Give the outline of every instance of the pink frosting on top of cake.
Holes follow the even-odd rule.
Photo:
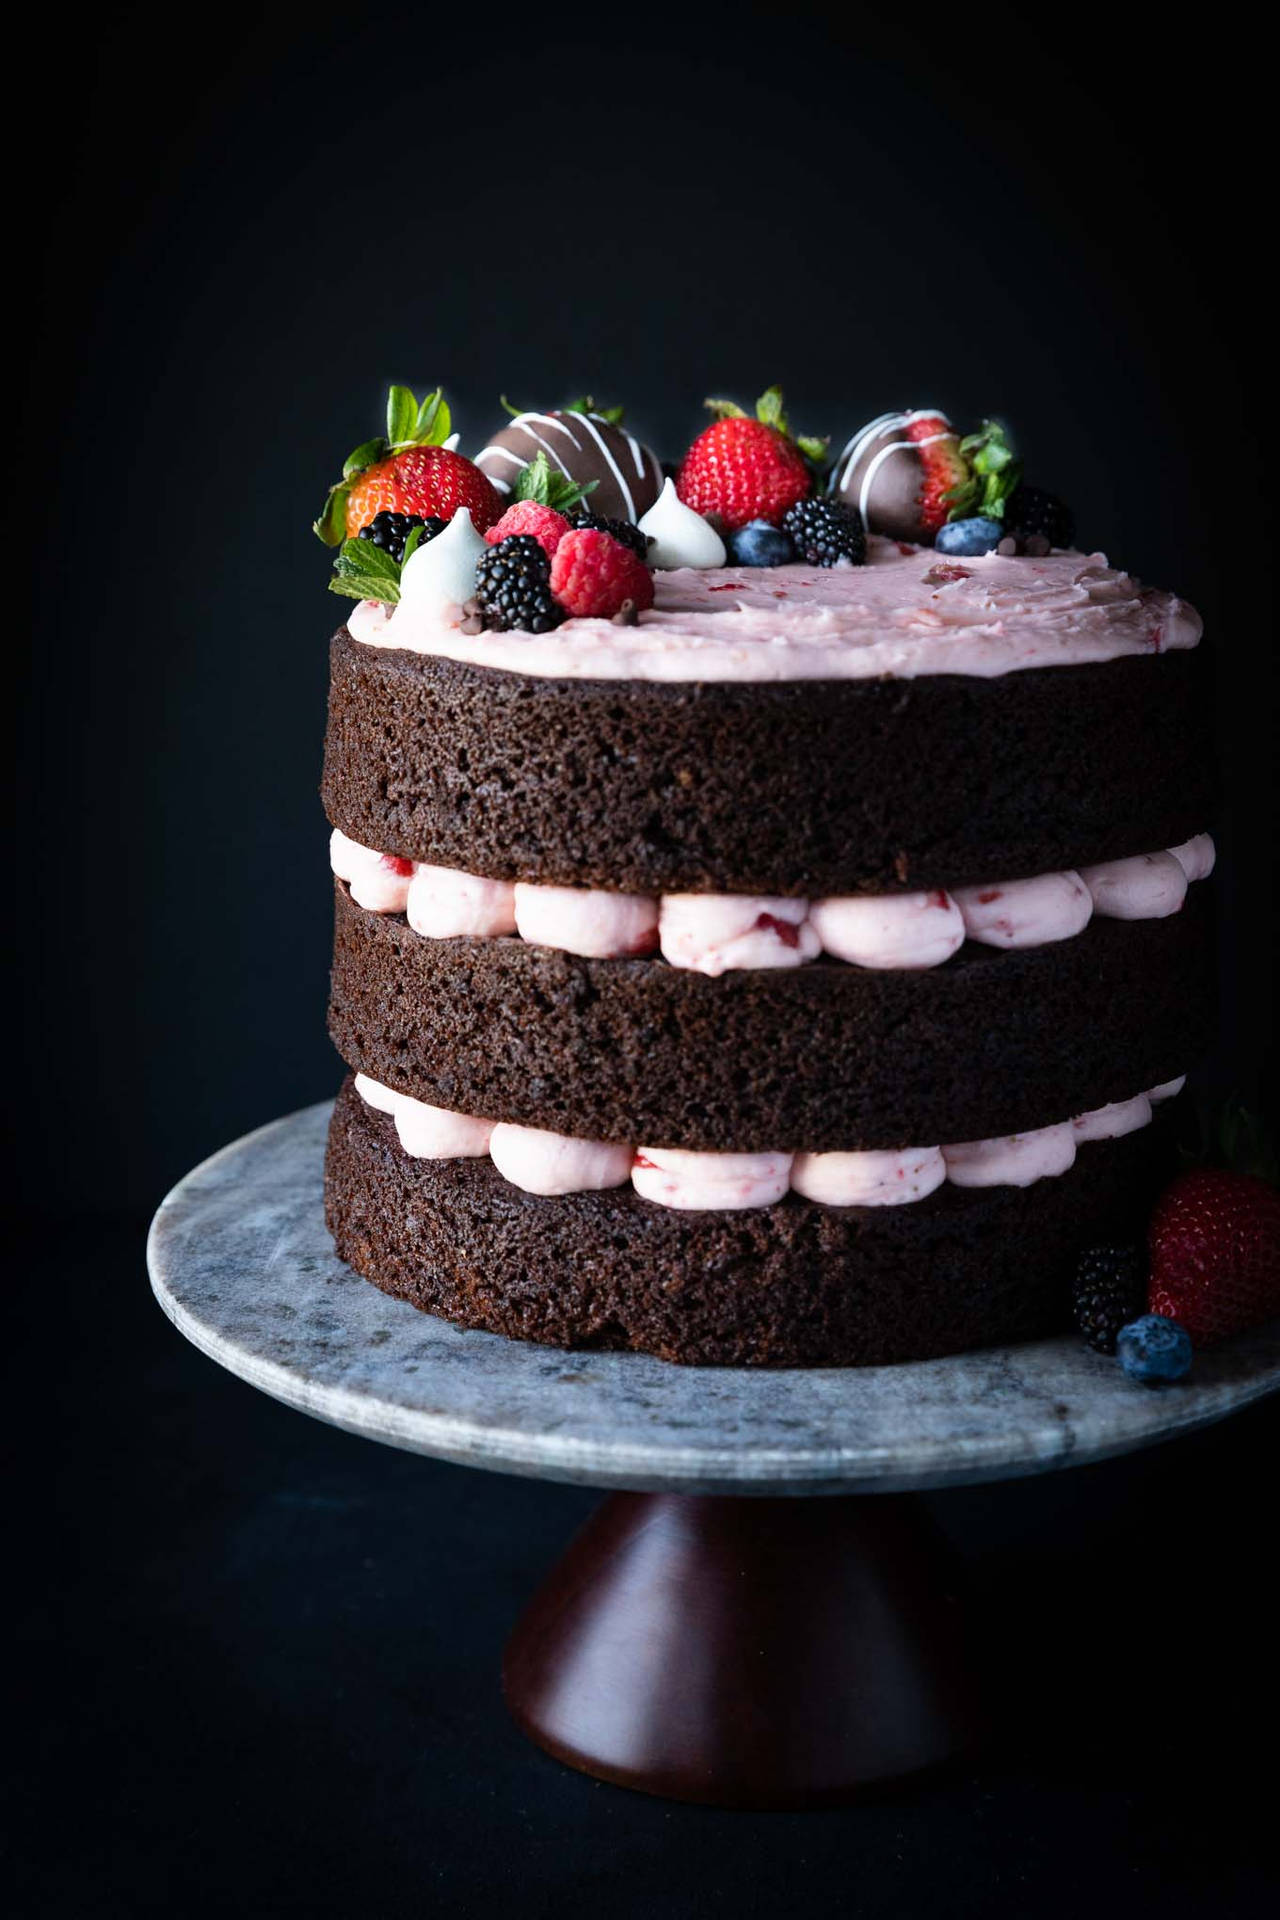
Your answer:
[[[915,677],[943,673],[991,677],[1030,667],[1084,663],[1193,647],[1203,630],[1196,610],[1170,593],[1146,588],[1097,553],[1055,552],[1041,558],[989,554],[943,565],[934,552],[872,537],[866,566],[680,569],[655,575],[655,605],[628,628],[607,620],[572,618],[545,636],[518,632],[466,634],[431,610],[360,602],[347,623],[354,638],[369,645],[394,647],[542,677],[683,682]]]

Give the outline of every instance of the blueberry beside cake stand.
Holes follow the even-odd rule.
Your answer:
[[[510,1710],[529,1737],[562,1761],[604,1780],[683,1800],[756,1807],[829,1805],[949,1760],[975,1739],[982,1722],[948,1564],[910,1493],[1030,1474],[1118,1455],[1212,1422],[1280,1387],[1280,1325],[1252,1333],[1198,1358],[1193,1380],[1161,1393],[1142,1390],[1070,1338],[883,1369],[694,1370],[627,1353],[566,1352],[459,1329],[382,1294],[336,1259],[321,1216],[322,1163],[329,1104],[287,1116],[227,1147],[181,1180],[155,1216],[147,1256],[156,1297],[179,1330],[208,1356],[284,1403],[356,1434],[456,1463],[614,1489],[534,1598],[507,1647],[503,1681]]]

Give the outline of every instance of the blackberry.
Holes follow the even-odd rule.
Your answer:
[[[571,526],[576,529],[595,529],[605,532],[631,550],[643,563],[646,559],[650,539],[633,523],[623,519],[611,518],[595,513],[588,508],[580,507],[570,512],[568,516]]]
[[[539,541],[531,535],[512,535],[492,545],[476,564],[476,600],[486,627],[497,632],[515,629],[542,634],[555,628],[565,619],[564,611],[552,596],[549,585],[550,561]]]
[[[1103,1246],[1087,1250],[1078,1261],[1073,1290],[1073,1306],[1076,1324],[1087,1345],[1100,1353],[1114,1354],[1118,1333],[1141,1313],[1145,1302],[1146,1268],[1139,1249],[1134,1246]]]
[[[1023,538],[1039,534],[1048,540],[1052,548],[1071,548],[1074,538],[1075,527],[1073,513],[1060,499],[1041,489],[1020,484],[1009,497],[1004,514],[1004,525],[1008,531]]]
[[[399,564],[403,561],[404,551],[410,534],[416,526],[423,529],[419,545],[425,544],[445,529],[446,521],[436,516],[426,517],[383,510],[369,523],[359,531],[359,538],[366,540],[385,551]]]
[[[865,531],[860,513],[834,497],[813,495],[791,506],[783,517],[782,527],[790,535],[801,561],[813,566],[832,567],[841,559],[862,565],[866,556]]]

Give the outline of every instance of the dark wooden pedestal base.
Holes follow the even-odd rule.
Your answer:
[[[599,1778],[663,1797],[735,1807],[798,1807],[845,1803],[881,1783],[941,1765],[975,1740],[978,1721],[946,1559],[912,1500],[888,1496],[766,1499],[617,1494],[600,1507],[546,1581],[514,1631],[504,1661],[504,1686],[511,1713],[525,1733],[555,1758]]]

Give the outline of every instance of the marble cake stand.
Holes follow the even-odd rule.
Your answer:
[[[164,1201],[151,1228],[147,1259],[156,1297],[177,1328],[209,1357],[282,1402],[354,1433],[438,1458],[517,1474],[615,1489],[536,1595],[507,1648],[503,1680],[510,1709],[527,1734],[560,1759],[600,1778],[671,1797],[747,1807],[842,1802],[873,1785],[939,1764],[970,1743],[981,1723],[948,1568],[910,1492],[1025,1475],[1117,1455],[1213,1422],[1280,1386],[1280,1325],[1259,1331],[1199,1358],[1192,1382],[1163,1392],[1146,1392],[1070,1338],[891,1368],[762,1371],[682,1368],[627,1353],[568,1353],[459,1329],[381,1294],[335,1258],[322,1220],[320,1180],[328,1103],[283,1118],[224,1149],[186,1176]]]

